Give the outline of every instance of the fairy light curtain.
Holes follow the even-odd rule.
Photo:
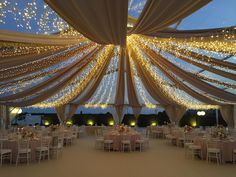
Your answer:
[[[68,2],[47,0],[46,2],[65,20],[76,30],[69,29],[57,34],[44,35],[28,34],[0,30],[1,44],[0,75],[0,104],[15,106],[56,107],[58,115],[64,120],[72,117],[78,106],[89,104],[89,100],[95,98],[99,85],[106,85],[105,89],[115,96],[113,102],[104,105],[102,101],[106,94],[101,94],[99,104],[103,106],[114,106],[121,122],[125,105],[131,106],[136,117],[138,116],[142,108],[148,105],[154,108],[158,106],[164,107],[172,121],[179,121],[186,109],[213,109],[221,107],[221,111],[228,124],[232,127],[232,110],[230,106],[236,103],[235,89],[236,85],[236,64],[228,61],[219,60],[218,56],[230,57],[236,55],[235,33],[236,27],[199,30],[188,30],[178,31],[165,28],[185,17],[211,1],[207,0],[185,0],[181,1],[173,0],[168,1],[160,0],[148,0],[139,18],[134,21],[134,27],[126,34],[128,0],[104,0],[100,1],[90,0],[84,4],[82,0]],[[146,94],[150,95],[158,104],[147,101],[143,94],[138,95],[139,88],[136,81],[138,77],[145,89]],[[118,68],[112,69],[110,64],[114,55],[118,56]],[[108,77],[109,84],[103,81],[104,77],[112,72],[116,77]],[[211,77],[204,73],[205,70],[218,77]],[[182,63],[188,63],[189,68],[183,67]],[[200,72],[195,72],[192,68],[197,68]],[[115,85],[115,89],[111,90],[111,84]],[[141,104],[140,100],[145,100],[145,104]],[[178,63],[172,58],[178,58]],[[125,98],[126,91],[128,103]],[[119,52],[114,52],[115,47]],[[218,76],[227,80],[221,80]]]

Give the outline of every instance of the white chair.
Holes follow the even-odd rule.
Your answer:
[[[113,148],[113,140],[104,140],[104,150],[109,150],[109,153]]]
[[[41,142],[40,147],[37,147],[36,150],[36,155],[38,158],[38,160],[39,164],[42,158],[45,159],[45,157],[47,157],[49,161],[50,157],[50,146],[51,138],[49,137],[46,138],[41,138]]]
[[[145,148],[146,143],[144,139],[139,139],[135,141],[135,148],[138,148],[141,153]]]
[[[189,147],[188,147],[190,152],[191,152],[192,159],[194,159],[197,154],[202,160],[203,156],[202,151],[202,147],[200,145],[196,145],[192,144],[193,145],[189,145]]]
[[[217,141],[211,140],[209,141],[207,141],[207,159],[206,157],[207,162],[211,161],[212,159],[216,159],[218,165],[222,162],[221,153],[221,149],[219,148],[218,147]]]
[[[21,159],[26,159],[27,163],[27,165],[29,165],[31,158],[31,150],[29,146],[29,142],[28,138],[27,140],[25,140],[21,139],[23,140],[18,140],[17,144],[18,144],[17,154],[16,165],[16,167]]]
[[[65,146],[71,146],[72,145],[73,139],[72,133],[73,132],[69,131],[65,133],[64,138],[64,142]]]
[[[130,153],[132,150],[131,145],[130,136],[124,136],[121,142],[121,146],[123,153],[126,149],[129,150]]]
[[[184,137],[184,143],[185,155],[186,157],[189,153],[190,152],[191,152],[189,148],[190,145],[193,145],[193,139],[192,141],[193,137],[191,134],[186,134],[185,132]]]
[[[104,138],[102,137],[98,138],[95,140],[95,149],[102,149],[104,145]]]
[[[97,128],[99,129],[95,129],[95,136],[98,137],[102,137],[103,135],[103,129]]]
[[[52,146],[51,145],[50,150],[52,157],[56,156],[56,159],[58,159],[58,156],[62,154],[62,151],[64,143],[64,138],[63,134],[55,137],[53,137]]]
[[[2,166],[4,160],[6,159],[10,160],[9,161],[11,165],[12,159],[12,150],[11,149],[7,149],[5,148],[4,150],[3,146],[3,142],[6,140],[0,139],[0,165]]]

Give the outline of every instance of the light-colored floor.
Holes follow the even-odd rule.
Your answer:
[[[236,177],[236,165],[230,164],[221,165],[219,166],[213,163],[208,164],[204,161],[198,160],[186,159],[184,155],[184,149],[166,145],[164,140],[151,140],[150,149],[145,152],[140,153],[138,152],[127,153],[115,152],[105,152],[94,149],[94,138],[82,138],[77,141],[75,146],[64,148],[63,155],[59,160],[52,160],[38,164],[23,165],[18,167],[10,166],[3,166],[0,170],[0,177],[96,177],[170,177]]]

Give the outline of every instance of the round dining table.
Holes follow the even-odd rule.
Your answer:
[[[220,140],[220,139],[218,140],[214,140],[216,146],[215,148],[219,148],[221,150],[222,160],[223,163],[230,162],[234,161],[233,160],[233,156],[232,155],[233,149],[236,149],[236,140],[232,139],[224,139]],[[198,137],[194,139],[194,144],[199,145],[201,146],[203,155],[203,158],[206,159],[207,151],[207,141],[214,141],[212,140],[210,140],[204,137]]]
[[[121,144],[122,140],[130,140],[131,144],[131,147],[133,151],[135,148],[135,141],[141,139],[141,137],[140,133],[136,132],[137,131],[127,132],[121,132],[115,131],[111,131],[104,134],[104,140],[113,140],[113,150],[117,151],[121,151],[121,146],[122,148]]]

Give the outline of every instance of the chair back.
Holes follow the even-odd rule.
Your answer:
[[[49,148],[50,147],[51,139],[50,137],[42,137],[41,140],[41,147],[45,147]]]
[[[18,150],[21,149],[29,149],[29,139],[19,139],[18,142]]]
[[[220,148],[219,145],[219,141],[215,140],[207,140],[207,149],[210,148]]]

